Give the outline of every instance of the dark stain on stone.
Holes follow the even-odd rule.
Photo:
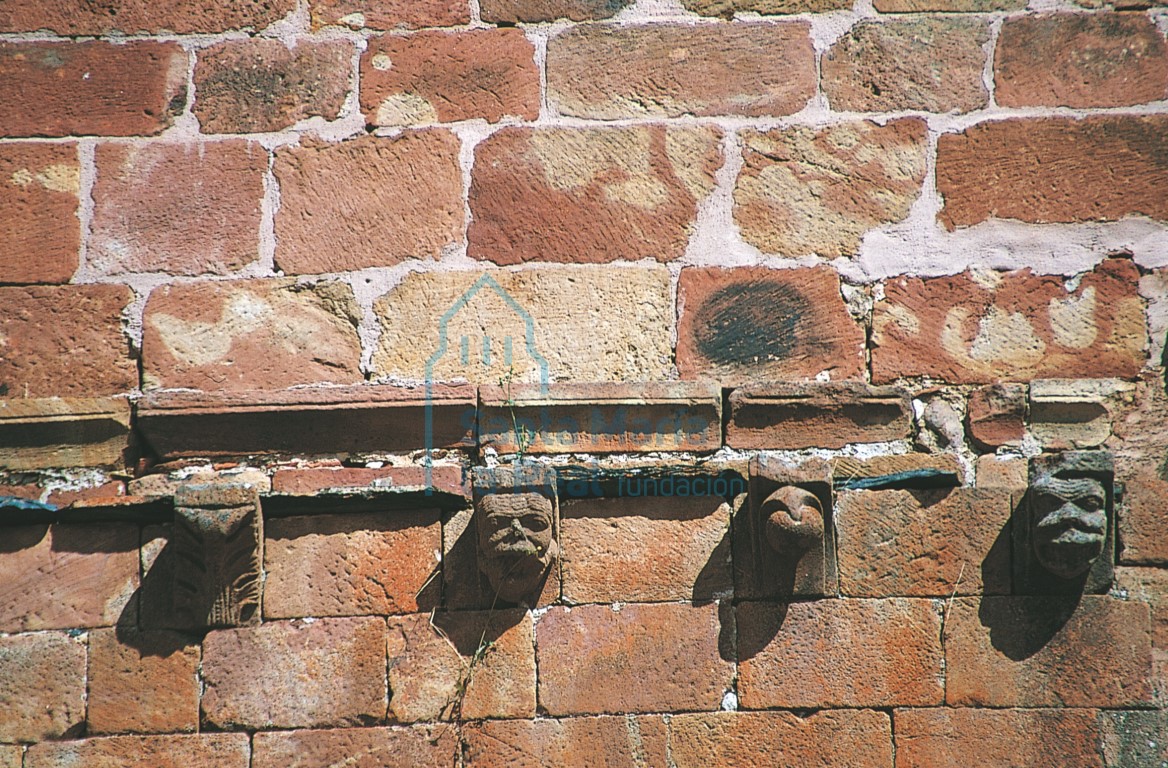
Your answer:
[[[815,341],[808,336],[815,333],[806,327],[811,308],[803,294],[789,285],[764,282],[747,282],[728,285],[716,291],[696,310],[694,331],[699,353],[717,365],[761,364],[789,359],[797,349]]]

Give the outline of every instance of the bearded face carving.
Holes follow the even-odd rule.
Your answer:
[[[545,580],[557,559],[559,551],[556,539],[555,478],[549,471],[534,467],[505,467],[475,471],[475,525],[477,529],[479,570],[485,575],[498,599],[512,603],[534,603]]]

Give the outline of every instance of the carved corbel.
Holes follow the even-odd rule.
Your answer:
[[[548,467],[531,465],[517,465],[508,467],[476,468],[473,473],[474,517],[477,533],[479,570],[485,575],[498,599],[505,602],[534,605],[546,580],[559,558],[558,533],[558,509],[555,472]]]

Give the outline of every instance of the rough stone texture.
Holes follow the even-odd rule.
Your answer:
[[[122,314],[134,296],[127,286],[93,284],[55,287],[0,287],[0,306],[5,307],[0,319],[0,397],[92,397],[124,393],[136,387],[138,377],[135,363],[129,357],[128,343],[122,333]]]
[[[355,383],[364,380],[359,367],[361,350],[356,328],[361,314],[348,285],[334,281],[300,286],[292,280],[253,280],[163,285],[152,292],[146,305],[142,349],[144,386],[233,391],[282,388],[309,383]]]
[[[1049,13],[1011,18],[1003,25],[995,52],[995,100],[1003,106],[1119,107],[1168,98],[1168,46],[1153,20],[1142,14],[1108,13],[1097,14]]]
[[[189,768],[193,766],[213,766],[217,768],[248,768],[250,755],[248,734],[209,733],[196,735],[138,736],[122,736],[32,745],[26,755],[25,768],[70,768],[81,765],[91,768]]]
[[[849,9],[851,5],[845,0],[682,0],[684,6],[687,10],[706,16],[719,16],[729,19],[737,12],[756,13],[768,15],[824,12]]]
[[[420,725],[411,727],[370,728],[257,733],[254,737],[251,768],[332,768],[343,765],[347,768],[383,768],[388,765],[406,765],[417,768],[447,768],[455,764],[459,743],[456,731],[448,725]]]
[[[411,273],[395,288],[373,304],[383,329],[373,360],[374,375],[417,380],[427,379],[427,361],[433,357],[432,376],[435,381],[464,377],[474,383],[499,384],[513,372],[515,382],[540,382],[540,359],[546,360],[549,380],[600,381],[649,381],[668,378],[672,346],[669,335],[672,313],[668,270],[659,267],[618,269],[533,269],[521,272],[469,273],[465,272]],[[461,339],[467,338],[467,362],[462,362]],[[463,298],[464,302],[442,324],[445,315]],[[534,334],[528,338],[525,323],[530,317]],[[512,340],[510,361],[506,352],[507,340]]]
[[[141,632],[127,628],[93,630],[89,635],[88,706],[88,734],[153,733],[197,730],[199,718],[199,683],[197,675],[200,653],[197,639],[169,632]]]
[[[540,104],[540,78],[535,63],[535,48],[521,30],[511,28],[462,31],[429,31],[406,35],[388,35],[371,39],[361,58],[361,106],[368,124],[379,126],[409,125],[423,123],[446,123],[479,118],[495,123],[507,115],[531,121],[538,117]]]
[[[279,618],[408,613],[437,604],[438,581],[430,579],[438,567],[434,554],[441,549],[441,530],[437,511],[395,511],[270,519],[267,524],[265,556],[264,618]],[[428,580],[432,587],[424,590]]]
[[[311,624],[299,622],[266,623],[256,627],[211,631],[203,642],[202,674],[205,687],[201,705],[205,722],[217,728],[285,728],[359,725],[385,718],[387,693],[385,664],[386,632],[384,618],[354,618],[350,619],[320,619]]]
[[[301,120],[315,115],[332,121],[338,117],[349,89],[352,47],[348,42],[300,42],[291,50],[279,40],[249,39],[228,41],[198,51],[194,79],[196,98],[193,109],[203,133],[237,133],[277,131],[290,127]]]
[[[710,600],[731,593],[729,522],[730,506],[718,496],[679,497],[659,496],[639,498],[610,498],[579,500],[561,504],[561,547],[563,554],[563,596],[568,603],[605,603],[631,601]]]
[[[992,449],[1007,445],[1019,445],[1024,437],[1027,399],[1027,387],[1023,384],[996,384],[977,388],[970,393],[967,402],[966,424],[969,435],[978,445]]]
[[[531,614],[520,609],[461,613],[437,613],[406,616],[390,620],[388,649],[391,716],[402,722],[445,719],[530,718],[536,714],[536,672]]]
[[[111,500],[126,495],[126,485],[124,481],[114,480],[91,486],[74,489],[57,489],[49,492],[48,503],[53,504],[60,508],[65,508],[79,501]]]
[[[869,600],[831,599],[787,605],[744,603],[736,608],[740,705],[747,709],[779,707],[875,707],[940,704],[943,698],[940,617],[932,601],[908,599]]]
[[[924,470],[947,473],[954,476],[953,485],[962,485],[966,482],[965,470],[954,453],[928,453],[914,452],[905,454],[890,454],[878,455],[865,459],[843,455],[833,457],[830,462],[834,482],[841,488],[852,482],[870,478],[880,478],[898,473]]]
[[[627,604],[618,611],[606,605],[591,605],[572,608],[552,607],[536,624],[540,706],[552,715],[709,710],[717,709],[733,674],[733,663],[720,653],[720,624],[717,604],[694,607],[676,604]]]
[[[1038,765],[1056,765],[1062,768],[1104,768],[1095,746],[1098,736],[1097,713],[1091,710],[1017,709],[998,710],[933,708],[929,709],[897,709],[893,713],[896,735],[896,768],[966,768],[974,758],[977,765],[1005,768],[1027,768]]]
[[[705,766],[815,766],[819,768],[880,768],[892,765],[892,737],[888,713],[863,710],[859,711],[823,711],[801,716],[788,712],[761,713],[729,712],[678,715],[670,719],[670,755],[676,768],[701,768]]]
[[[907,13],[932,11],[939,12],[964,12],[987,13],[997,11],[1021,10],[1027,7],[1026,0],[874,0],[874,6],[880,13]]]
[[[0,398],[0,467],[14,471],[70,467],[106,467],[121,470],[125,465],[125,453],[130,442],[131,407],[128,400],[120,398]],[[53,493],[47,501],[59,507],[77,498]]]
[[[1154,711],[1106,712],[1099,713],[1101,737],[1100,743],[1104,764],[1109,768],[1161,768],[1168,763],[1168,716],[1163,710]]]
[[[122,136],[157,134],[166,129],[183,109],[186,97],[187,54],[175,42],[133,41],[120,44],[96,42],[0,42],[0,136],[54,136],[87,135]]]
[[[930,279],[901,277],[885,284],[885,299],[876,303],[873,316],[872,343],[872,380],[885,383],[901,377],[928,376],[950,383],[1018,381],[1055,376],[1092,378],[1134,376],[1144,363],[1147,337],[1142,301],[1137,294],[1138,268],[1128,259],[1108,259],[1084,275],[1073,291],[1062,277],[1035,275],[1028,270],[984,275],[967,273]]]
[[[138,584],[138,532],[136,526],[116,523],[39,525],[4,529],[0,546],[0,632],[12,632],[109,626],[118,622]]]
[[[1149,604],[1151,619],[1151,639],[1154,649],[1168,651],[1168,569],[1154,568],[1118,567],[1115,571],[1116,582],[1115,587],[1119,592],[1127,595],[1129,599],[1145,602]]]
[[[593,263],[650,258],[665,262],[682,256],[694,225],[698,205],[714,189],[714,173],[721,162],[717,129],[641,125],[625,127],[587,128],[504,128],[477,146],[469,200],[473,219],[468,235],[470,256],[504,265],[535,261]]]
[[[1029,432],[1045,450],[1052,450],[1099,447],[1111,436],[1113,415],[1131,405],[1134,395],[1134,386],[1128,382],[1114,379],[1036,379],[1031,382],[1029,389]]]
[[[93,188],[94,210],[88,254],[89,266],[107,274],[131,272],[168,272],[182,274],[227,274],[258,260],[263,178],[268,162],[268,152],[258,144],[239,140],[203,143],[101,144],[96,149],[97,178]]]
[[[1135,403],[1113,424],[1114,437],[1108,444],[1115,454],[1116,482],[1123,483],[1125,490],[1122,502],[1118,507],[1119,539],[1121,543],[1120,562],[1135,564],[1168,564],[1168,517],[1164,513],[1164,503],[1168,495],[1168,400],[1163,374],[1148,373],[1137,386]]]
[[[0,768],[21,768],[23,760],[23,747],[20,745],[12,744],[10,745],[0,745]]]
[[[366,28],[381,30],[426,27],[444,27],[466,24],[470,22],[469,5],[465,0],[314,0],[311,4],[311,24],[314,31],[327,25],[341,25],[356,29]]]
[[[276,216],[276,265],[287,273],[321,273],[392,265],[412,257],[435,257],[462,241],[463,217],[462,178],[458,163],[459,140],[445,130],[427,130],[390,137],[365,136],[335,144],[304,138],[299,146],[278,150],[274,171],[280,186],[281,206]]]
[[[667,725],[661,717],[627,715],[558,719],[485,721],[464,726],[462,733],[466,746],[464,756],[466,768],[593,768],[601,764],[605,768],[637,768],[669,765]]]
[[[86,670],[86,650],[84,642],[62,633],[41,633],[0,637],[0,710],[5,714],[0,719],[0,742],[28,742],[61,737],[79,731],[83,726],[85,714]]]
[[[743,449],[765,449],[840,448],[850,443],[894,441],[907,438],[912,426],[911,408],[906,391],[891,387],[871,387],[859,382],[820,385],[762,384],[734,389],[729,395],[730,415],[726,428],[726,445]]]
[[[69,280],[79,265],[80,223],[77,218],[80,172],[77,148],[71,144],[12,143],[0,145],[0,210],[4,211],[5,225],[0,231],[0,248],[6,256],[0,266],[0,283],[63,283]]]
[[[650,116],[664,117],[724,115],[763,116],[793,114],[801,109],[815,93],[815,65],[809,25],[805,23],[692,26],[651,25],[638,27],[581,25],[549,40],[547,56],[548,99],[561,113],[584,118],[609,119]]]
[[[994,217],[1040,223],[1117,220],[1135,214],[1168,221],[1168,196],[1161,193],[1164,175],[1168,170],[1168,116],[1101,116],[1078,119],[1056,117],[985,122],[955,134],[943,134],[938,141],[937,186],[946,203],[938,216],[947,228],[973,225]]]
[[[539,22],[566,19],[580,21],[610,18],[631,4],[635,0],[480,0],[481,16],[483,21],[490,23]]]
[[[1059,706],[1074,707],[1121,707],[1150,705],[1152,664],[1148,605],[1137,602],[1125,602],[1102,596],[1042,597],[991,597],[955,600],[949,609],[946,631],[947,704],[958,706],[1027,707]]]
[[[825,53],[822,61],[823,89],[835,110],[884,112],[906,110],[921,110],[933,112],[968,111],[984,107],[988,101],[988,93],[981,79],[986,55],[982,48],[989,36],[989,25],[981,19],[942,18],[924,18],[886,23],[863,22],[855,26]]]
[[[193,3],[188,0],[111,0],[99,3],[79,2],[44,3],[39,0],[9,0],[0,11],[0,32],[30,32],[47,29],[61,35],[102,35],[117,31],[125,34],[170,32],[179,34],[210,33],[246,28],[259,30],[279,20],[296,8],[295,0],[245,0],[223,4]]]
[[[776,270],[746,267],[733,269],[713,268],[683,268],[678,289],[678,318],[677,365],[682,378],[714,378],[724,386],[739,380],[777,381],[795,379],[811,379],[826,371],[832,379],[862,379],[866,371],[865,333],[848,312],[841,295],[838,273],[827,267]]]
[[[976,464],[976,485],[980,488],[1006,488],[1013,489],[1019,492],[1024,492],[1028,485],[1028,462],[1024,457],[1010,456],[983,455],[978,457]]]
[[[953,595],[1006,594],[1010,592],[1010,551],[1008,534],[1003,533],[1013,509],[1010,491],[958,488],[928,491],[851,491],[837,495],[835,516],[839,545],[840,589],[844,595],[864,597],[903,596],[949,597]]]
[[[925,121],[916,118],[893,120],[882,127],[871,122],[843,123],[819,129],[798,126],[766,132],[743,131],[744,165],[734,189],[734,218],[745,241],[768,253],[797,256],[814,252],[826,257],[856,254],[866,230],[903,220],[919,195],[925,174]]]
[[[427,473],[425,467],[409,466],[372,468],[339,466],[296,469],[279,469],[272,475],[272,489],[273,493],[311,496],[320,493],[352,491],[391,493],[397,492],[406,493],[426,488]],[[429,478],[435,491],[459,495],[469,498],[469,489],[464,485],[461,467],[437,465],[431,468]]]

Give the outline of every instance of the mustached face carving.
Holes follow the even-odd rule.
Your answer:
[[[1056,473],[1041,474],[1032,486],[1031,516],[1032,538],[1035,556],[1041,565],[1056,576],[1068,579],[1075,578],[1088,571],[1104,550],[1107,533],[1106,489],[1101,481],[1093,478]]]
[[[500,599],[510,602],[521,602],[539,588],[552,563],[558,555],[558,547],[554,538],[554,512],[551,500],[539,493],[496,493],[485,495],[479,500],[476,515],[481,570],[487,577]]]

